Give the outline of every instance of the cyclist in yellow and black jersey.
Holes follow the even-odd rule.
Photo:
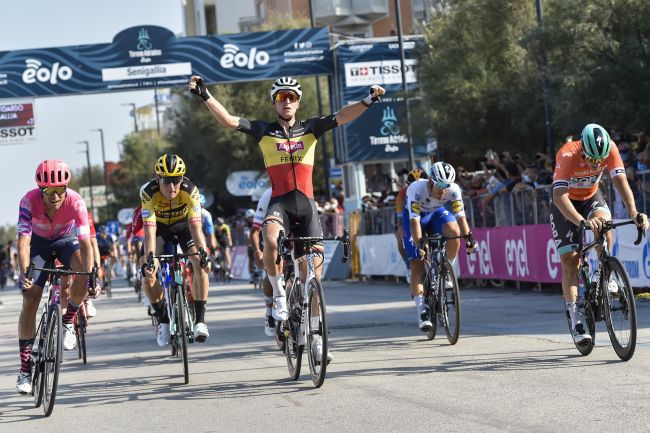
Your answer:
[[[198,188],[184,175],[186,170],[183,160],[175,154],[165,154],[159,158],[155,166],[156,178],[144,184],[140,191],[142,210],[141,214],[144,227],[143,255],[147,258],[152,251],[156,256],[161,253],[166,243],[178,244],[184,252],[194,253],[198,249],[200,256],[190,257],[195,274],[192,288],[196,318],[194,334],[197,341],[204,342],[209,335],[204,319],[205,305],[207,301],[209,283],[207,269],[208,265],[205,239],[202,231],[200,198]],[[157,278],[158,261],[155,260],[153,268],[143,267],[143,287],[159,320],[157,340],[160,347],[169,344],[169,319],[161,285]]]

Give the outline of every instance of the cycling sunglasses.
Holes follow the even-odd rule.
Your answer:
[[[291,91],[280,91],[275,94],[274,99],[275,101],[279,102],[283,102],[287,100],[292,103],[295,102],[299,101],[299,96],[295,93]]]
[[[437,188],[442,190],[449,189],[451,186],[452,185],[448,182],[440,181],[436,181],[432,179],[430,179],[431,184],[435,186]]]
[[[66,187],[64,186],[55,186],[53,187],[44,187],[40,188],[41,192],[47,194],[45,195],[50,195],[55,194],[59,196],[63,195],[66,191]]]
[[[583,151],[582,155],[585,160],[591,165],[599,165],[606,159],[604,158],[595,158],[587,156]]]
[[[177,185],[181,183],[183,178],[182,176],[166,176],[164,177],[160,177],[160,178],[164,184],[169,185]]]

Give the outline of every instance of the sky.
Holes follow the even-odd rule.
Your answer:
[[[85,145],[77,142],[84,140],[89,140],[91,165],[100,165],[102,160],[100,134],[91,130],[101,128],[104,132],[106,159],[110,161],[119,161],[118,142],[126,135],[133,131],[133,119],[130,115],[130,108],[120,104],[131,103],[142,106],[153,102],[153,90],[84,95],[36,98],[34,102],[37,141],[24,144],[0,146],[0,159],[6,168],[8,186],[5,190],[4,206],[0,207],[0,225],[17,223],[19,199],[29,190],[35,187],[34,172],[39,162],[45,159],[64,159],[73,170],[86,167]],[[125,28],[141,25],[157,25],[167,28],[176,34],[184,32],[181,0],[92,0],[30,0],[12,1],[2,0],[2,37],[0,41],[0,52],[5,51],[89,44],[110,43],[115,35]],[[12,103],[12,100],[1,100],[0,104]]]

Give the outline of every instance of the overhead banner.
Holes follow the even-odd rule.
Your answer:
[[[124,30],[116,35],[112,43],[0,52],[0,98],[12,98],[30,96],[47,96],[182,85],[187,84],[190,74],[200,74],[208,83],[216,83],[270,79],[278,76],[331,74],[333,68],[328,29],[305,29],[178,38],[168,29],[157,26],[139,26]]]
[[[35,121],[34,112],[32,100],[24,102],[19,101],[9,104],[0,104],[0,145],[5,144],[18,144],[36,140]]]
[[[341,106],[358,101],[367,95],[371,84],[380,85],[386,89],[386,96],[365,112],[361,118],[344,126],[344,139],[342,145],[337,148],[338,157],[341,162],[408,158],[408,126],[406,122],[406,108],[404,99],[399,95],[403,92],[399,44],[395,42],[379,42],[342,45],[337,48],[338,64],[337,75]],[[413,51],[416,41],[405,41],[404,45],[405,53],[405,74],[411,99],[417,89],[417,78],[415,72],[416,62]],[[426,143],[414,140],[414,150],[417,155],[424,155],[426,151]],[[410,107],[412,113],[417,101],[411,100]]]
[[[251,196],[254,200],[258,200],[264,192],[271,186],[267,171],[262,173],[262,172],[254,170],[248,171],[237,171],[230,173],[226,180],[226,186],[229,193],[235,196]]]

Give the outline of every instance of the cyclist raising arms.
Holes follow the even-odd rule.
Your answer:
[[[602,174],[607,168],[614,186],[621,196],[630,216],[643,231],[648,229],[647,216],[637,211],[633,195],[628,183],[624,165],[616,145],[603,127],[597,124],[589,124],[583,128],[580,140],[567,143],[560,148],[556,155],[556,166],[553,178],[553,193],[550,220],[552,232],[561,260],[562,272],[562,287],[567,310],[571,318],[573,340],[579,344],[586,344],[591,341],[591,337],[580,320],[576,303],[578,295],[577,291],[579,256],[574,250],[578,243],[577,234],[580,223],[584,221],[597,237],[605,221],[611,220],[611,213],[603,196],[598,188]],[[612,245],[611,238],[612,234],[608,231],[608,245]],[[619,287],[609,287],[610,291],[617,291]],[[610,283],[617,284],[613,279]]]
[[[424,231],[430,234],[443,234],[447,236],[467,235],[466,244],[468,253],[472,253],[476,249],[477,245],[472,236],[465,214],[460,187],[455,182],[455,169],[449,164],[441,161],[433,164],[428,180],[423,179],[413,182],[408,188],[406,194],[406,205],[403,210],[403,241],[406,256],[410,263],[411,274],[410,286],[417,309],[420,330],[426,332],[430,330],[432,326],[423,298],[425,269],[423,260],[425,252],[419,248]],[[446,245],[446,252],[447,258],[452,264],[456,257],[460,246],[460,239],[449,239]],[[451,203],[453,215],[444,207],[445,203]],[[444,283],[449,284],[449,280]]]
[[[162,251],[165,243],[179,244],[184,253],[195,253],[198,249],[200,258],[196,256],[190,257],[195,274],[192,288],[196,318],[194,334],[197,341],[204,343],[209,336],[208,328],[204,322],[205,305],[207,301],[209,285],[208,275],[205,269],[208,265],[207,256],[201,222],[201,209],[198,189],[188,178],[184,177],[186,170],[183,160],[175,154],[164,154],[158,160],[155,166],[156,178],[144,184],[140,191],[142,207],[141,215],[144,227],[144,254],[145,260],[151,253],[158,254]],[[169,319],[161,285],[156,273],[160,263],[156,260],[152,269],[146,266],[143,270],[143,288],[159,320],[157,339],[159,346],[166,346],[170,341]]]
[[[18,227],[18,256],[20,275],[19,283],[22,291],[23,302],[18,325],[18,333],[21,365],[16,387],[17,391],[22,394],[31,393],[30,364],[30,355],[35,333],[35,318],[45,282],[48,273],[35,271],[30,280],[26,275],[29,264],[33,262],[37,267],[41,267],[51,260],[51,252],[56,251],[57,258],[68,268],[81,272],[90,272],[93,265],[93,254],[90,238],[87,208],[80,195],[67,187],[71,179],[71,173],[67,164],[61,160],[46,160],[38,165],[35,175],[38,188],[30,190],[20,201]],[[64,336],[63,345],[66,350],[73,350],[76,345],[76,336],[72,321],[85,297],[88,277],[79,275],[73,281],[65,315],[63,317]]]
[[[282,273],[275,261],[278,249],[277,238],[281,229],[298,237],[307,236],[323,236],[313,196],[312,175],[317,139],[328,131],[356,119],[386,91],[378,86],[371,86],[368,96],[358,102],[346,106],[336,113],[323,117],[312,117],[305,120],[297,120],[295,116],[300,104],[302,90],[298,81],[290,77],[279,78],[273,84],[270,91],[270,100],[278,119],[273,122],[254,120],[233,116],[209,93],[202,78],[198,76],[192,76],[189,85],[190,91],[200,97],[217,121],[222,125],[250,135],[259,143],[272,186],[272,194],[263,230],[264,247],[264,264],[273,288],[273,317],[277,320],[287,320],[286,297]],[[319,258],[316,263],[316,277],[320,278],[322,258],[322,246]],[[297,252],[304,254],[298,246]]]

